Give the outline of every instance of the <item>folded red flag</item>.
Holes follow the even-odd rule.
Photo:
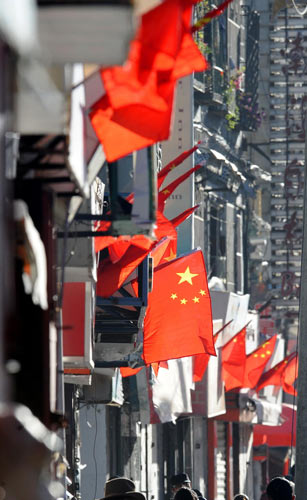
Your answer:
[[[117,262],[113,264],[109,258],[103,260],[98,267],[96,291],[98,296],[107,298],[113,295],[123,284],[129,276],[146,257],[151,250],[153,243],[148,249],[147,244],[145,248],[131,244],[130,246],[121,259]]]
[[[174,92],[177,79],[197,71],[206,70],[207,62],[198,49],[191,35],[190,22],[193,2],[186,0],[166,0],[159,5],[142,16],[141,24],[136,37],[131,46],[127,62],[123,67],[114,67],[101,70],[101,75],[106,93],[92,108],[90,116],[93,128],[103,146],[108,161],[113,161],[130,153],[135,150],[143,148],[169,137],[171,121]]]
[[[261,376],[258,383],[256,389],[258,393],[262,389],[267,386],[272,386],[283,387],[283,377],[285,369],[289,362],[294,357],[292,353],[286,357],[274,366],[264,373]]]
[[[174,218],[169,221],[174,225],[172,226],[176,227],[179,225],[191,215],[192,215],[197,208],[199,208],[199,205],[195,205],[194,207],[189,208]]]
[[[157,183],[158,189],[160,188],[166,177],[170,171],[171,171],[179,165],[186,159],[194,152],[196,151],[199,143],[187,151],[185,151],[178,156],[173,160],[166,165],[158,174],[157,179]]]
[[[293,353],[291,358],[286,365],[282,376],[282,386],[284,391],[288,393],[296,396],[297,392],[293,386],[294,383],[298,376],[298,357],[297,353]]]
[[[207,368],[209,361],[211,356],[209,354],[205,353],[203,354],[198,354],[194,356],[193,369],[193,382],[197,382],[201,381]],[[219,331],[218,333],[214,335],[214,343],[216,343],[218,336]]]
[[[202,168],[202,165],[196,165],[196,166],[190,169],[186,172],[180,176],[164,188],[163,189],[163,190],[158,193],[158,207],[161,212],[163,212],[165,203],[169,196],[174,192],[176,188],[190,176],[195,172]]]
[[[112,162],[131,153],[136,150],[144,148],[160,141],[169,139],[175,86],[175,82],[170,82],[172,83],[160,85],[161,92],[164,96],[166,104],[166,109],[164,112],[149,108],[146,104],[141,102],[137,104],[131,105],[115,110],[113,109],[107,96],[106,95],[94,106],[90,116],[92,125],[100,142],[102,143],[107,160]]]
[[[255,350],[246,357],[245,370],[244,382],[243,387],[250,388],[254,388],[257,384],[262,374],[266,364],[271,357],[273,353],[277,339],[277,335],[275,335],[267,341],[262,344]]]
[[[164,237],[154,248],[151,252],[151,256],[153,259],[153,265],[155,270],[159,265],[164,263],[168,261],[172,258],[176,257],[177,244],[177,240],[169,237]]]
[[[243,387],[246,356],[246,325],[242,329],[225,344],[222,349],[222,375],[225,386],[225,390],[226,392],[234,389]]]
[[[197,250],[185,256],[178,258],[160,266],[154,271],[153,290],[149,295],[148,304],[144,324],[144,359],[146,364],[154,362],[162,361],[189,356],[206,352],[215,356],[215,351],[212,330],[212,321],[211,302],[208,287],[204,259],[201,251]]]
[[[193,370],[193,382],[197,382],[201,381],[207,368],[210,359],[210,355],[206,354],[199,354],[194,357]],[[218,338],[219,333],[221,333],[232,321],[232,320],[228,322],[227,322],[223,327],[214,334],[214,342],[216,345],[216,342]]]

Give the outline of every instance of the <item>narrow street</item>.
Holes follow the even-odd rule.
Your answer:
[[[37,0],[5,0],[0,5],[0,481],[0,500],[294,500],[307,500],[307,343],[305,339],[307,287],[307,188],[305,184],[307,104],[307,0]]]

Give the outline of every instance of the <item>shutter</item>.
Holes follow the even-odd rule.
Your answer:
[[[235,288],[235,235],[235,207],[231,204],[227,203],[226,214],[226,219],[227,223],[226,230],[226,252],[227,274],[227,291],[235,292]]]
[[[217,493],[216,500],[225,500],[227,497],[227,442],[226,423],[224,422],[217,421],[217,439],[216,462],[216,481]]]

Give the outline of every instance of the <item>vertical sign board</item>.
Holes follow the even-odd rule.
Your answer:
[[[193,76],[188,76],[178,81],[174,110],[174,119],[171,136],[169,140],[162,143],[162,161],[164,166],[170,162],[177,156],[194,145],[193,140]],[[170,219],[176,216],[188,208],[194,206],[194,176],[192,175],[180,185],[176,189],[167,201],[164,213]],[[193,248],[194,244],[193,220],[194,221],[193,215],[178,227],[178,254],[187,253]],[[193,155],[192,155],[184,161],[184,162],[169,173],[162,187],[164,187],[194,166]]]
[[[70,282],[64,284],[62,315],[63,331],[63,355],[65,368],[92,368],[92,351],[91,328],[92,319],[91,316],[91,290],[92,284],[89,282]]]

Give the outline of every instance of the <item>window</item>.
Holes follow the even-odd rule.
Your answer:
[[[236,234],[235,245],[236,243],[236,291],[240,293],[244,293],[244,278],[243,255],[243,217],[241,213],[236,213],[236,229],[235,227]]]
[[[225,205],[223,204],[211,203],[209,211],[209,276],[216,276],[226,281],[226,214]]]

